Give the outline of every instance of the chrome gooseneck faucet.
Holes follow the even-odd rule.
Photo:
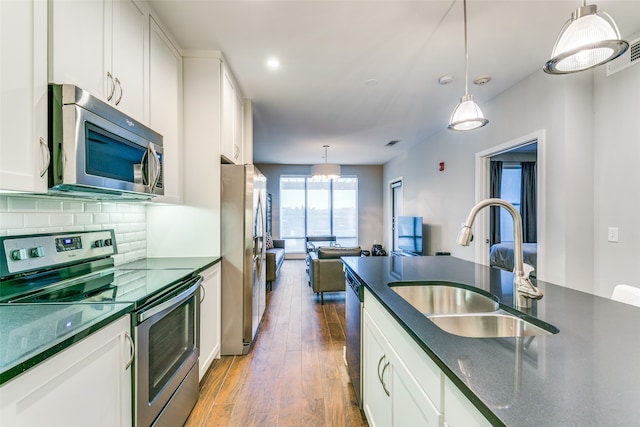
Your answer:
[[[531,308],[531,299],[537,300],[543,298],[543,293],[531,283],[529,275],[533,269],[531,266],[523,264],[523,243],[522,220],[520,215],[516,208],[511,204],[499,198],[491,198],[481,201],[472,208],[466,221],[462,226],[457,238],[457,243],[463,246],[468,246],[474,237],[471,229],[474,220],[478,212],[483,208],[489,206],[500,206],[505,208],[511,215],[514,222],[514,291],[513,296],[514,304],[516,309],[526,309]]]

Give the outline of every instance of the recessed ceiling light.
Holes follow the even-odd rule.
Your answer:
[[[275,70],[280,68],[280,61],[276,58],[272,57],[267,60],[267,67],[270,69]]]
[[[445,85],[449,84],[453,82],[453,77],[449,75],[443,75],[438,79],[438,83],[441,85]]]
[[[370,86],[374,86],[378,84],[378,80],[373,78],[372,78],[365,81],[365,85]]]
[[[474,84],[479,85],[484,85],[490,82],[491,81],[491,77],[489,76],[485,76],[477,78],[474,80]]]

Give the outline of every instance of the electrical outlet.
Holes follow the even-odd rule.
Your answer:
[[[609,227],[608,230],[608,241],[611,242],[618,242],[618,235],[619,229],[616,227]]]

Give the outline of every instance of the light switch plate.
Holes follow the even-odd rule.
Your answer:
[[[608,241],[611,242],[618,242],[618,238],[619,230],[617,227],[609,227],[608,230]]]

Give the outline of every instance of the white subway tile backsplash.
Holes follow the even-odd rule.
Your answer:
[[[20,228],[24,227],[24,216],[19,213],[5,213],[3,212],[1,217],[0,228],[5,229],[16,228]]]
[[[0,195],[0,236],[60,232],[69,232],[104,229],[114,229],[119,253],[114,258],[116,265],[146,257],[146,208],[144,204],[136,203],[103,202],[99,201],[67,198],[41,197],[8,195]]]
[[[74,215],[65,213],[64,214],[52,215],[50,215],[50,224],[53,226],[74,226]],[[76,231],[78,230],[73,230]]]
[[[63,204],[63,210],[66,212],[83,212],[84,210],[84,203],[81,201],[64,201]]]
[[[8,211],[17,212],[34,212],[38,210],[37,198],[21,197],[8,197]]]
[[[46,227],[50,226],[50,215],[46,213],[28,213],[24,215],[24,227]]]
[[[38,205],[37,210],[40,212],[63,212],[63,202],[59,200],[55,199],[38,199]]]
[[[105,213],[94,213],[93,216],[93,224],[105,224],[109,222],[109,214]]]
[[[110,213],[113,212],[117,212],[117,205],[113,203],[108,202],[104,202],[103,204],[102,202],[102,212]]]
[[[101,212],[102,210],[102,204],[99,202],[84,202],[84,211],[87,212]]]
[[[91,225],[93,220],[93,215],[89,213],[80,213],[74,215],[74,224],[79,225]]]

